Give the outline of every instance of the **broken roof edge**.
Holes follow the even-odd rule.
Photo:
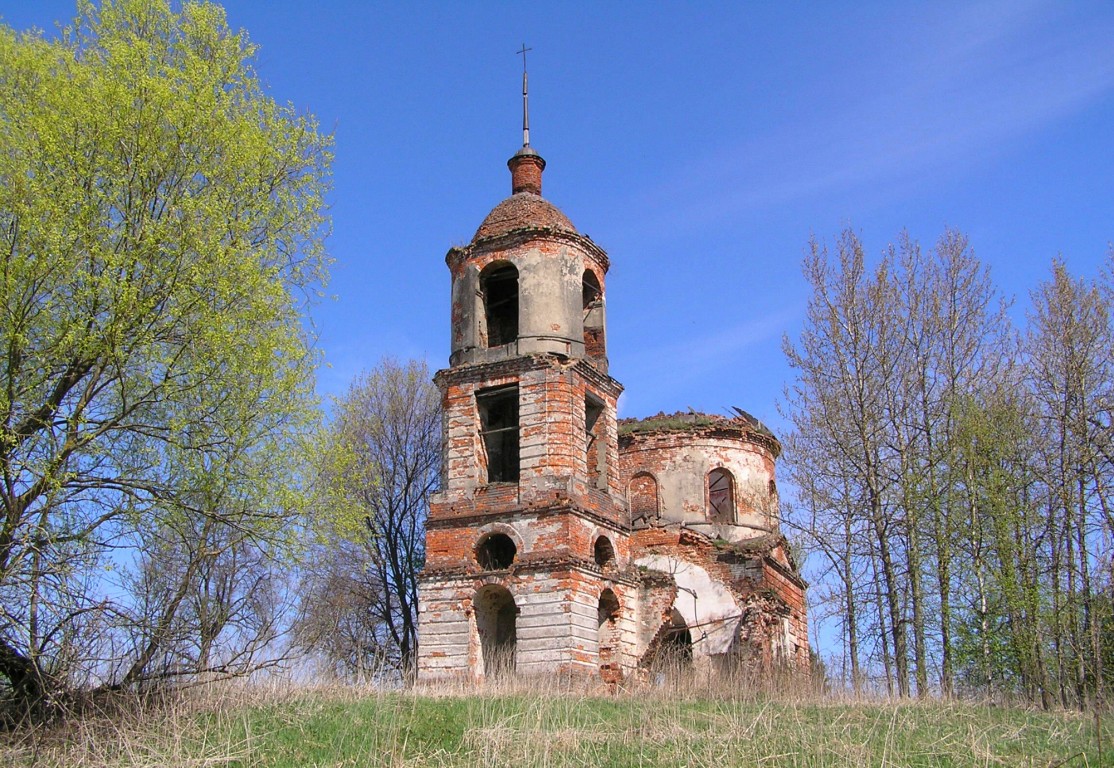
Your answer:
[[[770,443],[775,455],[780,454],[781,446],[775,434],[757,419],[741,409],[735,408],[737,415],[732,417],[716,414],[708,414],[692,410],[675,412],[670,414],[662,412],[646,418],[626,418],[618,420],[618,432],[620,437],[631,438],[661,433],[682,432],[701,434],[727,433],[728,436],[755,438],[762,442]]]

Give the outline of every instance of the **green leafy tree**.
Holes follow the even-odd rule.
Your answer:
[[[213,599],[202,611],[209,619],[184,618],[204,602],[202,573],[248,549],[263,559],[289,543],[292,517],[300,511],[291,444],[312,418],[311,375],[314,359],[302,329],[302,309],[326,278],[324,196],[328,183],[329,141],[310,119],[266,96],[252,68],[253,45],[228,28],[221,7],[186,1],[176,13],[166,0],[108,0],[99,7],[80,1],[78,19],[56,39],[0,28],[0,466],[0,676],[17,705],[34,706],[76,686],[136,683],[171,670],[201,671],[217,657]]]

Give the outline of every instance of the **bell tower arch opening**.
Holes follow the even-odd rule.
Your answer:
[[[582,281],[583,337],[586,357],[600,359],[606,358],[604,304],[604,299],[602,287],[598,277],[591,269],[586,269],[583,274]]]
[[[507,262],[492,262],[480,273],[480,291],[483,298],[486,346],[490,348],[501,346],[516,341],[519,333],[519,273],[515,266]]]
[[[476,391],[476,404],[479,420],[479,428],[483,449],[480,459],[486,466],[486,483],[512,483],[518,481],[520,468],[519,390],[517,385],[509,385]]]
[[[608,478],[607,457],[608,451],[606,422],[604,418],[606,407],[602,400],[589,393],[585,397],[585,456],[587,477],[591,485],[598,488],[606,488]]]

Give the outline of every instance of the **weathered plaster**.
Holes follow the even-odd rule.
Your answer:
[[[693,654],[705,656],[725,653],[730,649],[741,614],[741,609],[734,596],[725,584],[714,578],[702,567],[677,557],[655,554],[640,557],[635,561],[637,565],[667,574],[672,578],[677,588],[677,595],[672,605],[682,616],[693,635]]]

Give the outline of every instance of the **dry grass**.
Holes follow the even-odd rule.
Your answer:
[[[741,681],[690,682],[608,694],[572,680],[505,681],[476,690],[463,686],[441,686],[408,692],[344,686],[215,686],[147,702],[124,702],[53,728],[7,735],[0,756],[10,766],[136,767],[151,766],[673,766],[1016,766],[1114,766],[1114,752],[1095,755],[1092,718],[1072,712],[1045,713],[1016,707],[842,699],[801,689],[771,694]]]

